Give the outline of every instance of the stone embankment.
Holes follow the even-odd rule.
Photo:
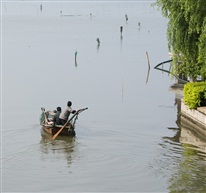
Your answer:
[[[201,134],[206,137],[206,107],[199,107],[196,109],[189,109],[184,103],[182,99],[181,104],[181,120],[182,118],[191,126],[195,129]]]
[[[173,84],[175,85],[171,86],[171,91],[175,91],[176,99],[178,107],[178,115],[180,123],[180,128],[181,130],[179,139],[181,143],[190,144],[196,146],[198,151],[203,152],[205,157],[206,151],[206,107],[199,107],[196,109],[189,109],[189,107],[184,104],[183,93],[183,85],[179,84]]]

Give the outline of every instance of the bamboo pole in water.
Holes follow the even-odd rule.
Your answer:
[[[148,52],[146,52],[146,56],[148,63],[148,67],[150,70],[150,63],[149,59]]]

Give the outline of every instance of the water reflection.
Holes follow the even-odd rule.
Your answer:
[[[172,175],[169,181],[169,192],[197,192],[206,192],[206,186],[205,182],[206,174],[206,163],[205,161],[200,159],[197,155],[197,151],[191,148],[190,145],[184,144],[182,144],[184,150],[183,152],[183,156],[180,163],[178,168]]]
[[[75,58],[75,67],[77,67],[78,66],[77,61]]]
[[[201,135],[182,119],[181,114],[181,103],[180,98],[175,98],[175,105],[177,105],[177,120],[176,122],[178,126],[177,128],[168,128],[176,133],[171,137],[163,137],[164,143],[160,145],[167,151],[164,156],[166,156],[165,161],[171,166],[167,166],[172,170],[172,174],[169,180],[169,192],[206,192],[206,186],[205,182],[206,176],[206,136]],[[167,146],[168,142],[170,147],[168,150]]]
[[[46,133],[42,130],[41,133],[42,139],[41,137],[40,144],[40,150],[43,154],[42,155],[42,160],[47,160],[51,159],[51,156],[58,161],[60,159],[64,158],[67,160],[68,168],[71,164],[73,159],[74,153],[74,149],[76,144],[75,141],[75,137],[59,136],[55,141],[51,140],[51,135],[50,135]],[[55,158],[54,156],[55,154]]]
[[[122,104],[124,101],[124,79],[122,79]]]
[[[122,52],[123,39],[123,35],[121,33],[120,38],[120,51]]]
[[[206,158],[206,136],[202,135],[202,134],[195,130],[194,129],[194,128],[189,126],[185,120],[184,117],[181,117],[181,134],[179,139],[181,143],[185,144],[189,144],[193,146],[189,147],[197,151],[197,154],[205,155],[205,160]]]
[[[99,53],[100,44],[97,44],[97,53]]]
[[[172,142],[179,143],[180,133],[181,133],[179,128],[177,127],[178,128],[173,127],[175,128],[171,127],[168,127],[168,129],[174,131],[175,135],[174,133],[174,136],[168,136],[170,137],[167,136],[163,137],[164,141],[164,142],[168,142],[169,140],[170,144]]]
[[[120,40],[121,45],[122,45],[123,37],[121,33]]]

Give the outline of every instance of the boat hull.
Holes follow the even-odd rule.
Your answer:
[[[52,135],[55,135],[62,127],[62,125],[54,126],[53,127],[46,125],[42,125],[42,129],[46,132]],[[66,136],[70,136],[72,137],[76,135],[75,130],[74,132],[74,127],[71,125],[67,126],[58,134],[61,135]]]

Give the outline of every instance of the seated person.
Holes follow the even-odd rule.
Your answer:
[[[53,117],[53,121],[55,125],[61,125],[61,121],[60,121],[59,117],[61,113],[61,107],[57,107],[57,111],[54,115]]]

